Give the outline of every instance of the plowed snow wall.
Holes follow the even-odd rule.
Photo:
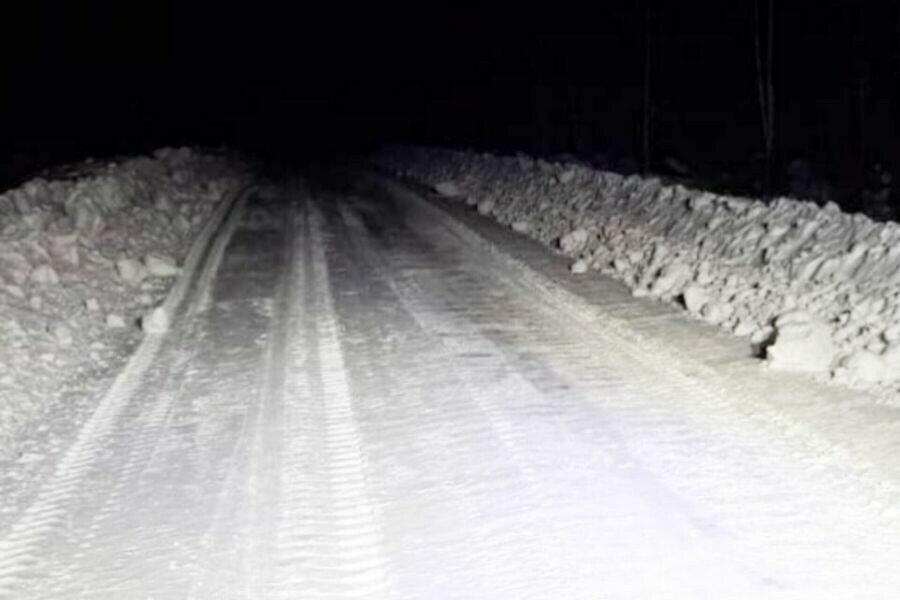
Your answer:
[[[900,224],[874,221],[864,215],[843,213],[833,202],[821,207],[813,202],[779,198],[771,202],[722,195],[665,183],[658,178],[620,175],[577,164],[549,162],[524,156],[505,157],[448,150],[406,147],[389,149],[378,156],[377,163],[395,174],[424,183],[478,207],[479,211],[564,252],[573,260],[573,272],[596,270],[615,276],[632,287],[636,295],[649,295],[681,302],[691,313],[762,345],[772,341],[779,315],[784,323],[805,322],[827,327],[835,351],[811,370],[824,370],[855,378],[882,381],[900,373],[900,351],[891,352],[900,339]]]

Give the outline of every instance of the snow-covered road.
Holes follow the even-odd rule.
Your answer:
[[[170,333],[148,338],[34,502],[0,539],[0,597],[19,598],[890,598],[900,589],[900,476],[887,458],[897,426],[858,394],[838,401],[803,377],[762,373],[739,345],[657,303],[632,298],[621,285],[603,278],[572,279],[564,260],[525,238],[371,176],[356,176],[353,194],[297,184],[283,203],[252,201],[223,226],[231,240],[222,255],[210,252]]]

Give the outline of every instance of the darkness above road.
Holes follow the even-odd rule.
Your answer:
[[[586,11],[547,6],[539,13],[399,7],[334,6],[322,12],[296,4],[291,12],[246,3],[236,7],[169,2],[100,3],[27,8],[28,14],[9,14],[3,43],[6,83],[1,105],[6,171],[18,161],[51,161],[141,151],[164,144],[227,144],[273,155],[309,156],[370,149],[381,143],[399,141],[547,154],[616,155],[651,168],[670,155],[704,173],[739,169],[764,153],[755,47],[756,34],[767,34],[767,0],[746,3],[682,2],[675,4],[646,0]],[[777,4],[773,10],[774,181],[793,158],[805,157],[819,174],[850,186],[863,185],[874,162],[896,171],[899,153],[896,112],[900,74],[900,9],[895,5],[820,2]]]

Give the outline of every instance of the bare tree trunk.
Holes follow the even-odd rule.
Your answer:
[[[766,151],[771,163],[774,157],[775,129],[774,98],[773,63],[774,51],[774,6],[775,0],[768,0],[767,51],[767,61],[768,63],[766,71],[768,94],[768,129],[769,133]]]
[[[578,100],[583,92],[579,89],[581,86],[570,82],[567,89],[568,93],[567,100],[568,117],[569,131],[568,130],[569,138],[568,148],[575,156],[580,155],[583,150],[582,137],[582,127],[580,106]]]
[[[652,67],[653,49],[654,22],[655,18],[653,0],[648,0],[645,14],[644,65],[642,142],[642,160],[641,171],[646,174],[650,169],[652,164],[651,147],[651,134],[653,105],[652,104],[652,81],[653,71]]]
[[[759,0],[754,1],[754,54],[756,66],[756,76],[759,106],[760,110],[760,120],[764,145],[766,148],[769,137],[768,130],[767,107],[762,58],[761,49],[761,36],[759,18]]]
[[[821,102],[817,106],[817,138],[816,161],[821,165],[826,164],[828,159],[828,145],[829,143],[827,130],[827,106],[823,106]]]
[[[858,159],[859,178],[861,189],[865,189],[867,182],[868,171],[867,166],[867,124],[866,115],[867,85],[865,49],[866,37],[864,14],[864,8],[860,5],[857,16],[857,48],[856,73],[858,124]]]
[[[891,67],[890,71],[893,81],[890,87],[891,101],[892,105],[896,106],[900,95],[898,88],[900,84],[900,8],[894,3],[891,11],[892,33],[892,48]],[[889,130],[892,141],[887,147],[891,157],[891,171],[896,174],[899,166],[897,158],[900,154],[900,140],[898,134],[897,117],[892,111]],[[892,190],[891,205],[894,221],[900,217],[900,208],[898,202],[897,184],[895,180]]]
[[[867,155],[867,127],[866,110],[867,84],[866,77],[863,71],[863,66],[860,65],[857,78],[858,122],[859,133],[858,148],[858,163],[861,185],[866,187],[868,173],[867,164],[868,160]]]
[[[756,0],[754,7],[754,34],[757,83],[766,168],[765,180],[766,192],[770,192],[773,186],[775,139],[774,96],[773,64],[774,52],[774,0],[766,0],[766,24],[763,29],[760,19],[760,0]],[[763,46],[765,46],[765,56],[763,56]],[[765,41],[761,38],[765,35]]]

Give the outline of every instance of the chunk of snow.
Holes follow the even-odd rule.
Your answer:
[[[885,329],[882,334],[883,339],[887,342],[895,342],[900,340],[900,324],[895,324]]]
[[[578,228],[562,236],[559,241],[560,249],[565,253],[571,255],[576,254],[582,251],[588,241],[589,235],[588,231],[582,228]]]
[[[705,305],[701,311],[702,318],[708,322],[717,325],[722,324],[729,320],[734,313],[734,305],[724,302],[714,301]]]
[[[494,200],[490,199],[486,199],[479,202],[477,206],[477,210],[479,214],[484,215],[488,215],[494,210],[495,204]]]
[[[47,214],[40,212],[33,212],[22,217],[21,222],[31,230],[37,232],[43,231],[47,220]]]
[[[141,328],[145,333],[158,334],[166,332],[169,328],[170,324],[169,316],[164,307],[161,306],[154,309],[142,317],[141,322]]]
[[[172,212],[173,208],[172,203],[167,195],[163,194],[158,194],[154,202],[154,207],[158,210],[164,212]]]
[[[31,273],[29,277],[31,283],[52,285],[60,283],[59,276],[53,267],[44,263],[35,268]]]
[[[584,259],[579,259],[570,265],[570,271],[574,274],[585,274],[588,270],[588,262]]]
[[[73,219],[76,229],[85,236],[94,237],[100,233],[106,225],[100,211],[91,198],[84,194],[83,190],[78,189],[72,195],[65,203],[65,212]]]
[[[105,323],[106,327],[113,329],[118,329],[126,327],[126,322],[124,318],[119,314],[111,313],[106,316]]]
[[[29,273],[31,269],[31,265],[27,258],[19,252],[9,251],[0,254],[0,276],[19,285],[24,284],[29,278]]]
[[[883,352],[881,356],[884,365],[886,369],[890,370],[894,377],[900,378],[900,343],[890,343]]]
[[[454,181],[443,181],[434,186],[435,191],[442,196],[450,198],[457,198],[463,196],[464,193],[458,184]]]
[[[32,202],[25,194],[18,191],[13,191],[11,194],[12,200],[15,207],[19,214],[23,216],[28,215],[33,209]]]
[[[576,172],[574,168],[570,168],[563,172],[558,175],[556,179],[558,183],[565,184],[571,183],[575,176]]]
[[[690,267],[687,264],[679,262],[673,262],[667,264],[662,268],[649,288],[650,294],[659,297],[666,298],[674,296],[681,292],[681,289],[690,278],[692,274]]]
[[[179,214],[172,221],[176,231],[183,235],[188,233],[190,231],[191,225],[190,221],[183,215]]]
[[[836,372],[837,375],[856,381],[868,383],[876,383],[896,376],[894,372],[887,369],[883,356],[879,353],[866,349],[860,349],[843,358]]]
[[[8,340],[15,337],[26,337],[26,332],[17,321],[9,319],[0,320],[0,331],[2,331],[3,339]]]
[[[80,263],[80,258],[77,245],[78,236],[74,234],[62,235],[51,236],[48,240],[48,244],[49,254],[56,260],[66,263],[71,266],[77,267]]]
[[[704,306],[709,302],[710,298],[708,293],[704,287],[698,284],[691,284],[682,292],[682,296],[684,304],[687,310],[693,314],[699,315]]]
[[[21,286],[14,284],[6,285],[4,288],[7,293],[12,296],[19,299],[24,299],[26,296],[25,292]]]
[[[756,323],[744,318],[737,319],[732,328],[732,332],[735,336],[742,337],[746,337],[752,335],[757,329]]]
[[[766,350],[767,361],[771,368],[779,370],[823,373],[829,371],[834,360],[836,350],[829,326],[814,316],[804,311],[792,311],[781,315],[774,321],[775,341]]]
[[[59,347],[67,348],[73,345],[74,340],[72,331],[66,324],[58,322],[50,325],[49,331]]]
[[[171,256],[152,254],[144,257],[144,265],[149,275],[164,278],[177,276],[181,269],[176,265],[176,261]]]
[[[123,258],[116,261],[116,270],[121,280],[130,285],[138,285],[148,274],[146,269],[141,263],[136,260],[128,258]]]

